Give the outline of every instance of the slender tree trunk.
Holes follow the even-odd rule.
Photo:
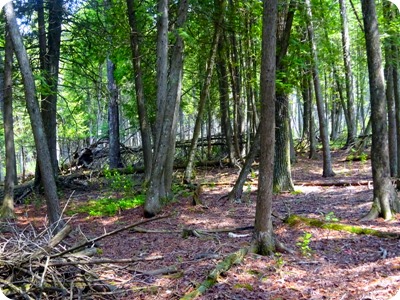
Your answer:
[[[381,216],[386,220],[390,220],[395,212],[399,212],[400,204],[391,181],[389,161],[387,119],[387,115],[385,97],[385,88],[382,63],[382,57],[380,45],[380,38],[376,13],[375,0],[361,0],[365,33],[370,90],[371,108],[372,137],[371,160],[374,190],[373,203],[371,210],[363,219],[368,220]]]
[[[60,208],[56,185],[53,170],[42,119],[40,113],[39,105],[36,97],[35,84],[27,53],[20,34],[13,7],[12,2],[8,2],[5,6],[5,12],[7,23],[10,29],[13,45],[19,64],[23,78],[26,104],[30,118],[41,174],[46,179],[43,183],[47,207],[47,211],[50,225],[54,228],[55,232],[59,231],[62,224],[60,212]]]
[[[322,143],[323,153],[323,177],[331,177],[335,175],[332,169],[331,154],[330,150],[328,130],[325,117],[325,113],[324,102],[320,83],[318,65],[318,58],[317,51],[314,39],[314,32],[312,22],[312,14],[311,9],[310,0],[306,0],[307,16],[307,26],[311,49],[312,63],[312,70],[314,86],[316,98],[318,112],[319,122],[319,126]]]
[[[260,85],[261,110],[260,133],[260,159],[257,201],[256,206],[255,225],[252,244],[253,251],[263,255],[268,255],[274,253],[276,246],[275,238],[273,234],[272,217],[272,198],[273,192],[272,188],[273,174],[275,139],[275,87],[276,65],[276,37],[277,15],[277,0],[264,0],[262,40],[262,55]]]
[[[115,67],[112,61],[107,57],[107,76],[108,84],[109,100],[108,115],[108,119],[109,153],[109,168],[119,168],[123,166],[122,163],[120,148],[119,121],[118,89],[114,77],[114,69]]]
[[[150,123],[148,119],[145,96],[144,95],[144,88],[141,64],[141,52],[139,46],[140,45],[139,38],[139,33],[137,25],[135,7],[136,3],[135,0],[127,0],[127,9],[129,22],[131,31],[130,35],[130,39],[132,54],[133,67],[135,75],[135,79],[136,101],[138,110],[140,129],[142,141],[143,154],[145,171],[144,177],[146,182],[150,179],[152,163],[152,153],[151,136],[152,136]]]
[[[354,144],[357,133],[356,126],[355,118],[354,101],[354,96],[353,79],[351,63],[350,52],[350,39],[348,27],[347,12],[345,0],[339,0],[340,10],[341,15],[342,33],[342,37],[343,57],[345,69],[346,93],[347,99],[347,103],[346,107],[343,107],[346,116],[347,132],[347,136],[346,147]]]
[[[0,81],[0,86],[4,88],[4,93],[1,89],[0,95],[1,101],[3,104],[3,113],[4,127],[5,149],[6,173],[4,185],[4,197],[0,213],[1,218],[14,218],[14,186],[16,174],[16,161],[15,154],[14,131],[13,127],[12,84],[13,47],[12,46],[12,42],[8,27],[6,25],[5,50],[4,77]]]
[[[45,61],[46,66],[45,71],[46,84],[49,86],[49,92],[45,94],[45,98],[42,102],[41,109],[42,117],[44,121],[44,127],[54,174],[58,175],[57,144],[57,97],[58,87],[59,67],[62,19],[63,11],[63,0],[50,0],[48,4],[49,10],[47,50]]]
[[[175,109],[173,114],[172,129],[170,133],[169,149],[165,163],[164,180],[165,188],[167,195],[171,194],[173,167],[174,163],[177,127],[179,116],[180,105],[182,94],[183,61],[184,57],[184,41],[179,32],[183,27],[187,17],[188,9],[188,0],[181,0],[179,3],[177,26],[174,33],[176,41],[172,49],[169,80],[168,101],[172,105],[174,105]]]
[[[204,110],[206,100],[208,96],[211,83],[212,73],[214,69],[214,65],[219,41],[221,34],[221,26],[223,17],[223,13],[225,5],[225,0],[215,0],[218,4],[218,11],[216,14],[215,28],[209,57],[208,59],[205,79],[200,93],[200,97],[198,107],[198,111],[197,115],[192,139],[189,154],[187,165],[185,171],[184,177],[186,182],[191,182],[192,178],[193,168],[195,156],[197,149],[198,138],[200,133]]]
[[[388,33],[389,36],[385,38],[384,42],[385,58],[385,65],[384,72],[386,84],[386,96],[388,115],[388,133],[389,149],[390,171],[392,177],[397,177],[398,173],[397,163],[397,138],[396,117],[395,98],[394,89],[393,70],[394,58],[392,46],[394,42],[393,37]],[[392,23],[392,18],[393,20],[391,9],[392,3],[388,1],[383,2],[383,11],[386,22],[387,23],[388,31],[390,31],[390,26],[395,26]]]
[[[226,150],[228,154],[229,163],[232,167],[235,159],[234,155],[234,151],[232,141],[232,129],[230,120],[229,99],[229,90],[227,78],[226,63],[223,51],[223,43],[222,38],[219,42],[217,60],[216,64],[216,68],[218,73],[219,91],[220,101],[221,123],[222,133],[225,138]]]

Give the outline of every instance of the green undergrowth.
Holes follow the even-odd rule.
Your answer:
[[[89,201],[85,203],[78,205],[74,208],[68,211],[67,214],[86,213],[91,216],[113,216],[119,213],[124,210],[131,209],[143,205],[145,201],[145,195],[140,194],[135,196],[117,199],[115,198],[103,198]]]

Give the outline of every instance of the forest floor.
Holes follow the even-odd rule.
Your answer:
[[[124,231],[101,240],[97,243],[102,250],[101,257],[117,259],[135,257],[139,258],[158,259],[125,264],[114,264],[100,277],[124,289],[124,293],[114,296],[102,296],[101,299],[179,299],[199,285],[225,256],[249,245],[252,230],[234,232],[241,237],[234,237],[226,231],[182,238],[182,228],[206,230],[252,226],[254,222],[257,181],[256,177],[247,181],[242,201],[238,203],[219,199],[229,192],[238,175],[239,169],[205,168],[197,171],[198,183],[203,183],[203,191],[200,195],[203,205],[193,206],[191,196],[181,196],[163,209],[169,216],[140,226],[145,229],[165,232],[146,232]],[[358,235],[342,231],[336,231],[301,225],[291,227],[278,218],[274,218],[274,230],[279,241],[294,250],[294,254],[283,253],[265,257],[248,253],[243,261],[222,274],[215,285],[197,299],[379,299],[390,299],[400,289],[400,240],[381,238],[368,235]],[[381,219],[361,223],[359,219],[370,210],[372,198],[372,184],[365,184],[371,177],[370,161],[358,162],[346,161],[344,152],[333,152],[335,178],[322,178],[321,160],[310,160],[301,156],[292,168],[296,192],[275,195],[273,205],[274,214],[283,217],[289,213],[328,221],[337,222],[400,233],[400,215],[387,223]],[[88,237],[92,238],[138,221],[142,220],[142,207],[125,210],[112,217],[91,217],[83,213],[73,216],[70,223]],[[45,225],[45,208],[37,205],[21,205],[17,207],[18,222],[22,225],[30,223],[39,229]],[[86,191],[64,191],[64,196],[72,202],[81,202],[102,197],[111,193],[95,184],[87,187]],[[154,275],[145,271],[160,270],[171,270],[170,274]]]

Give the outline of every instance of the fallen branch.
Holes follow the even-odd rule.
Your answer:
[[[313,218],[309,218],[297,215],[291,215],[284,221],[291,226],[295,226],[299,224],[303,224],[314,227],[331,230],[344,231],[352,233],[361,235],[361,234],[374,236],[382,238],[396,239],[400,239],[400,234],[392,232],[386,232],[374,229],[351,225],[339,223],[326,222],[319,219]]]
[[[96,242],[104,238],[118,233],[135,227],[137,226],[157,220],[169,217],[171,215],[162,215],[164,216],[160,216],[148,219],[143,220],[130,225],[126,226],[123,227],[102,235],[94,238],[82,243],[77,245],[62,252],[49,256],[52,258],[59,257],[72,252],[82,247],[86,247],[87,246],[92,245]]]
[[[180,300],[185,300],[194,299],[199,296],[203,294],[206,290],[212,287],[217,281],[220,274],[229,270],[233,265],[241,263],[248,252],[250,250],[246,247],[247,248],[242,248],[235,252],[230,254],[222,261],[216,266],[214,270],[212,270],[204,281],[193,291],[184,295]]]
[[[171,267],[160,268],[162,269],[150,270],[132,270],[132,271],[146,275],[154,276],[161,275],[166,275],[179,272],[178,271],[178,268],[175,266],[169,266]]]
[[[49,261],[48,266],[56,266],[75,265],[84,265],[105,264],[109,264],[113,263],[120,264],[137,262],[142,261],[148,261],[159,260],[163,258],[163,256],[152,256],[154,257],[140,258],[118,259],[93,259],[89,260],[67,261],[56,261],[50,262]]]

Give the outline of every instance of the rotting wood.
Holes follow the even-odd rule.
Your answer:
[[[294,226],[302,224],[309,226],[316,227],[324,229],[332,230],[343,231],[360,235],[369,235],[379,237],[379,238],[398,239],[400,238],[400,233],[390,232],[386,232],[374,229],[351,225],[340,223],[326,222],[322,220],[314,218],[308,218],[303,216],[295,215],[291,215],[284,221],[291,226]]]
[[[207,277],[195,290],[184,295],[180,300],[187,300],[194,299],[199,296],[203,294],[206,290],[210,288],[217,282],[219,277],[221,273],[226,272],[234,265],[241,263],[249,251],[250,250],[246,247],[242,248],[235,252],[230,254],[222,261],[211,271]]]

